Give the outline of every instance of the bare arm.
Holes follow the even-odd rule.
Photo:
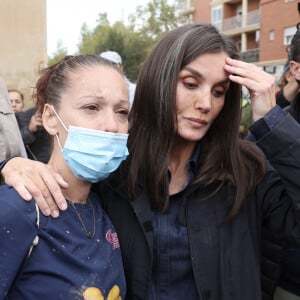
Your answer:
[[[67,208],[67,203],[60,189],[68,187],[68,185],[58,173],[49,166],[43,163],[19,157],[16,157],[11,159],[6,163],[1,172],[6,184],[13,186],[23,199],[28,201],[34,198],[44,215],[51,215],[54,217],[59,217],[59,209],[63,210]]]

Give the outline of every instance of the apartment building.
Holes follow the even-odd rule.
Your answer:
[[[8,89],[18,89],[24,94],[26,108],[33,105],[32,95],[34,86],[41,70],[47,66],[47,35],[46,12],[46,0],[0,0],[0,38],[1,42],[0,53],[0,76],[3,78]]]
[[[187,15],[195,22],[207,22],[213,24],[223,33],[231,37],[235,42],[241,53],[242,58],[246,61],[255,63],[276,76],[280,75],[287,60],[287,49],[293,36],[296,31],[296,24],[300,21],[300,17],[298,7],[299,5],[297,0],[180,0],[180,4],[179,8],[182,15]]]

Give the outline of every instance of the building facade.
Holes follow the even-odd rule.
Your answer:
[[[25,107],[30,107],[33,103],[32,95],[33,89],[40,72],[47,64],[47,36],[46,7],[46,0],[0,0],[0,38],[1,42],[0,53],[0,75],[3,79],[8,89],[18,89],[25,95]]]
[[[297,0],[180,0],[180,10],[182,15],[189,15],[194,22],[204,22],[213,24],[224,34],[230,36],[235,42],[241,53],[242,60],[255,63],[260,66],[268,72],[279,77],[287,60],[287,49],[292,37],[296,31],[296,25],[300,20]]]

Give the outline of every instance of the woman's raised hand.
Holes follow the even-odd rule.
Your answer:
[[[264,71],[258,67],[253,64],[244,62],[243,61],[227,58],[226,63],[224,67],[226,71],[230,74],[229,79],[246,87],[249,91],[253,116],[253,120],[255,121],[262,117],[271,109],[276,105],[275,92],[275,77]]]

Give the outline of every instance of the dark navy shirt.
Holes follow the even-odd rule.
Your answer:
[[[168,211],[164,213],[153,211],[153,215],[154,247],[152,278],[148,295],[148,299],[154,300],[187,299],[191,300],[199,298],[194,278],[190,256],[187,228],[179,222],[178,218],[185,189],[194,179],[197,166],[197,162],[200,154],[200,146],[197,145],[196,150],[187,166],[189,179],[180,192],[170,196],[170,203]]]
[[[34,201],[28,202],[22,200],[13,188],[6,186],[0,186],[0,299],[11,299],[16,300],[27,299],[40,299],[59,300],[84,299],[83,294],[88,292],[89,288],[96,288],[98,293],[102,293],[105,299],[112,288],[116,285],[120,288],[120,296],[124,299],[126,288],[122,261],[117,234],[108,217],[101,207],[98,196],[91,193],[89,199],[95,214],[95,238],[88,238],[73,207],[69,205],[67,210],[61,212],[60,218],[55,219],[39,214],[40,220],[38,228],[36,223],[37,215]],[[87,204],[78,204],[74,204],[81,216],[88,230],[93,232],[94,220],[91,206]],[[31,243],[37,234],[39,238],[39,242],[33,249],[29,257],[27,256]]]

